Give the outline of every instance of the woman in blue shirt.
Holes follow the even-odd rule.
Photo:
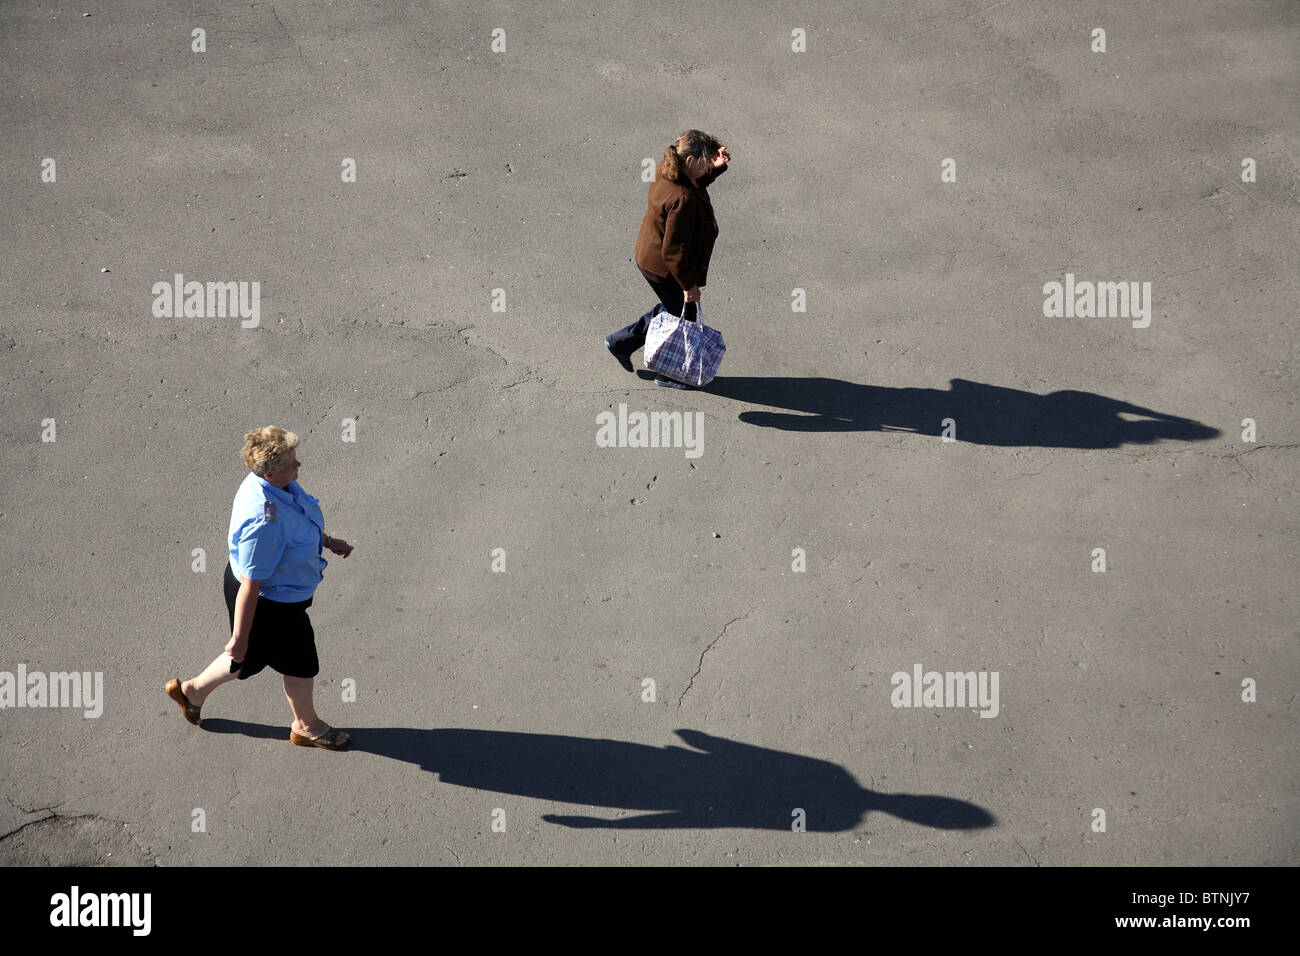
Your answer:
[[[346,541],[326,535],[319,501],[305,492],[296,481],[300,464],[295,455],[299,437],[272,425],[246,433],[243,456],[250,472],[235,496],[229,532],[229,556],[224,585],[232,632],[224,652],[192,681],[170,680],[164,688],[190,722],[199,725],[201,705],[215,688],[233,679],[248,679],[268,666],[282,674],[285,692],[295,717],[289,739],[299,745],[342,750],[350,734],[331,727],[316,714],[313,703],[313,682],[319,668],[312,627],[306,612],[327,563],[321,554],[323,548],[346,559],[353,549]]]

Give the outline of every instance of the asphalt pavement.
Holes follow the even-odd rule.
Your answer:
[[[0,230],[5,246],[0,323],[0,634],[0,864],[1284,865],[1297,862],[1296,426],[1297,6],[1284,2],[686,3],[254,3],[88,2],[78,7],[17,1],[0,7]],[[195,677],[230,637],[220,583],[244,432],[271,423],[299,433],[300,482],[355,553],[331,560],[311,610],[321,661],[316,707],[354,740],[342,754],[289,745],[290,711],[275,673],[218,689],[193,728],[161,689],[170,677]],[[612,360],[602,339],[654,303],[631,258],[651,169],[677,134],[694,127],[718,136],[735,160],[710,190],[719,225],[702,312],[728,345],[719,377],[703,391],[664,390]],[[639,416],[656,423],[656,447],[640,447]]]

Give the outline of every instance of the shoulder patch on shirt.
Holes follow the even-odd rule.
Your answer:
[[[269,522],[276,521],[276,503],[270,500],[266,500],[264,503],[264,518]]]

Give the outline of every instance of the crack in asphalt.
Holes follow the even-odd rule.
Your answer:
[[[10,832],[0,836],[0,842],[6,841],[29,826],[54,820],[89,820],[119,826],[125,831],[131,842],[142,855],[150,860],[152,865],[156,867],[162,866],[159,859],[154,853],[144,846],[131,830],[128,824],[122,821],[113,820],[94,813],[72,814],[62,814],[50,811],[49,815],[28,821]]]
[[[28,826],[37,823],[43,822],[57,816],[57,808],[68,802],[65,800],[51,806],[28,809],[22,806],[6,795],[6,799],[14,809],[26,814],[46,813],[47,815],[21,824],[13,830],[0,835],[0,842],[17,833]]]
[[[1252,453],[1263,450],[1278,449],[1288,449],[1300,447],[1300,443],[1291,443],[1287,444],[1260,445],[1254,448],[1233,454],[1225,455],[1216,455],[1206,452],[1201,453],[1211,458],[1224,460],[1229,459],[1235,460]]]
[[[1300,443],[1262,445],[1236,453],[1224,455],[1217,455],[1207,452],[1201,451],[1200,454],[1216,460],[1228,460],[1235,461],[1243,470],[1251,483],[1256,482],[1255,475],[1241,459],[1245,456],[1262,450],[1275,449],[1290,449],[1300,447]]]
[[[6,840],[33,824],[45,822],[58,816],[59,815],[51,811],[48,815],[27,821],[14,829],[0,836],[0,843]]]
[[[1030,855],[1027,850],[1019,840],[1015,840],[1017,844],[1028,859],[1036,866],[1041,867],[1042,863]]]
[[[690,679],[686,688],[683,693],[679,698],[677,707],[680,709],[685,697],[693,685],[694,680],[701,673],[705,656],[718,642],[726,632],[729,627],[737,621],[748,617],[748,613],[729,620],[722,630],[705,648],[701,653],[698,666],[695,672]]]
[[[505,365],[510,365],[509,360],[490,345],[482,342],[471,342],[469,337],[466,333],[476,328],[473,324],[458,329],[456,334],[462,337],[464,345],[474,348],[486,350],[498,358]]]
[[[0,842],[6,841],[29,826],[54,820],[91,820],[109,824],[120,825],[127,834],[134,846],[157,867],[161,865],[157,856],[140,842],[127,823],[123,821],[113,820],[94,813],[66,814],[59,813],[57,808],[67,802],[66,800],[48,807],[42,807],[29,810],[16,803],[12,798],[5,796],[9,803],[16,809],[24,813],[46,813],[46,815],[25,822],[9,832],[0,835]]]

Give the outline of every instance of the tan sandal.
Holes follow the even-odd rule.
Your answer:
[[[300,746],[308,746],[331,750],[341,750],[345,748],[350,739],[342,744],[338,743],[338,737],[341,731],[337,728],[330,727],[325,733],[315,738],[307,737],[291,730],[290,737],[291,742]]]
[[[168,696],[178,703],[186,720],[197,727],[201,722],[201,706],[194,706],[184,694],[180,680],[173,678],[166,684],[164,689]]]

